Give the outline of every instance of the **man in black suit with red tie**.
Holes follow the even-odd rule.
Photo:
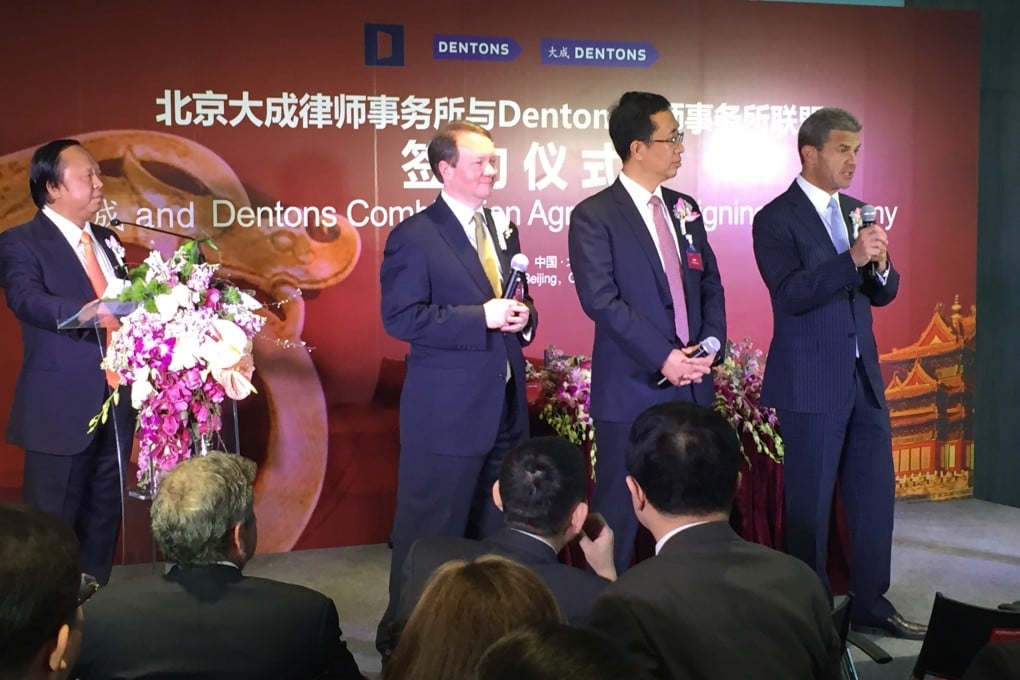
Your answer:
[[[765,206],[753,220],[753,243],[757,265],[771,297],[775,328],[763,379],[762,404],[776,408],[785,448],[784,487],[788,551],[812,567],[828,587],[825,559],[833,495],[838,475],[851,538],[850,590],[854,593],[853,626],[861,631],[922,640],[926,627],[905,619],[884,596],[890,584],[894,489],[890,423],[872,324],[872,307],[888,305],[896,296],[900,279],[887,252],[888,236],[880,226],[863,226],[860,216],[861,201],[840,192],[848,188],[856,171],[862,125],[847,111],[824,107],[806,119],[797,135],[802,171],[787,191]]]
[[[99,367],[107,337],[106,329],[58,330],[58,324],[76,313],[87,302],[101,296],[117,278],[116,259],[108,244],[117,240],[111,231],[89,222],[103,203],[103,185],[95,158],[75,140],[65,139],[44,144],[33,153],[30,174],[30,191],[39,211],[31,221],[0,233],[0,280],[8,305],[20,323],[24,352],[7,429],[7,441],[25,449],[22,497],[25,503],[60,516],[74,528],[80,544],[82,569],[104,584],[109,578],[120,523],[123,462],[130,453],[134,414],[125,390],[107,422],[90,433],[87,426],[117,382]]]
[[[694,358],[699,343],[710,337],[726,343],[725,298],[719,270],[696,200],[661,185],[675,176],[682,162],[684,136],[665,96],[644,92],[627,92],[609,114],[609,134],[623,163],[621,174],[611,186],[579,203],[572,213],[569,231],[570,263],[580,304],[595,324],[591,394],[591,406],[598,457],[592,508],[603,515],[616,534],[615,564],[621,573],[631,564],[637,527],[625,485],[624,449],[629,427],[640,412],[654,404],[677,400],[712,405],[715,387],[709,373],[717,354]]]

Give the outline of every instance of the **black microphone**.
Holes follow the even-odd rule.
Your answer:
[[[876,222],[877,209],[872,204],[866,204],[861,207],[861,214],[860,212],[863,227],[866,228],[874,225]],[[872,273],[877,275],[877,265],[873,261],[871,264],[871,269]]]
[[[713,354],[719,351],[721,344],[717,337],[713,336],[709,336],[700,342],[698,348],[693,354],[689,355],[692,358],[699,358]],[[664,375],[656,382],[656,387],[663,388],[671,385],[668,378]]]
[[[523,275],[526,274],[529,264],[529,258],[522,253],[517,253],[512,258],[510,264],[510,272],[502,296],[503,299],[509,299],[514,297],[519,286]]]
[[[152,226],[129,222],[115,217],[110,220],[110,226],[114,227],[118,227],[122,225],[132,226],[141,229],[177,237],[196,242],[196,247],[198,262],[201,264],[207,262],[201,246],[201,241],[210,238],[205,234],[200,232],[201,236],[194,236]]]
[[[160,228],[148,225],[143,225],[119,219],[115,217],[110,222],[110,226],[114,227],[118,227],[122,225],[131,226],[141,229],[192,240],[197,240],[200,238],[207,238],[204,234],[200,237]]]

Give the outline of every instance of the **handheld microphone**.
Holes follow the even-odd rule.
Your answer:
[[[709,336],[700,342],[698,348],[693,354],[689,355],[692,358],[699,358],[713,354],[719,351],[721,344],[717,337],[713,336]],[[666,376],[661,376],[655,385],[660,388],[665,388],[671,384]]]
[[[510,264],[510,271],[502,296],[503,299],[509,299],[515,297],[519,285],[524,274],[526,274],[529,264],[529,258],[522,253],[517,253],[512,258]]]
[[[876,222],[876,217],[877,211],[874,205],[866,204],[861,207],[861,218],[864,229],[865,228],[873,226]],[[871,264],[871,270],[873,274],[877,274],[877,266],[873,261]]]
[[[876,221],[877,210],[872,204],[864,204],[861,209],[861,217],[863,225],[866,228],[874,225]]]

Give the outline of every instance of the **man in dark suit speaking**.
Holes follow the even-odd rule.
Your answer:
[[[578,204],[572,214],[569,230],[570,263],[581,305],[595,324],[590,411],[594,421],[598,463],[592,508],[603,515],[616,534],[616,567],[622,573],[631,563],[637,527],[625,484],[624,447],[631,423],[639,413],[652,404],[678,400],[711,406],[715,391],[709,371],[717,356],[692,357],[700,342],[711,336],[725,344],[726,328],[724,295],[720,273],[695,199],[660,186],[675,176],[682,162],[683,134],[666,98],[646,92],[628,92],[610,112],[609,133],[624,166],[615,184]]]
[[[396,226],[387,239],[380,275],[382,320],[387,333],[410,344],[400,404],[400,453],[396,511],[391,537],[390,604],[379,626],[378,647],[385,656],[390,646],[386,633],[393,613],[402,563],[412,543],[421,537],[446,536],[480,538],[499,528],[503,520],[490,495],[505,452],[529,436],[522,347],[532,340],[537,319],[525,289],[523,301],[502,298],[512,259],[520,250],[518,228],[506,221],[496,224],[490,211],[482,207],[491,194],[497,175],[497,157],[489,131],[471,123],[453,122],[429,142],[428,155],[432,170],[444,187],[434,204]]]
[[[22,498],[25,503],[60,516],[74,528],[80,544],[82,569],[104,584],[109,578],[121,516],[123,462],[130,453],[134,414],[125,390],[108,421],[89,434],[88,423],[117,384],[114,374],[105,376],[100,364],[108,332],[102,328],[60,331],[56,325],[75,314],[85,303],[102,296],[117,279],[117,260],[108,245],[116,239],[111,231],[89,222],[103,203],[103,188],[99,168],[92,155],[74,140],[60,139],[41,146],[33,154],[30,172],[30,191],[39,211],[31,221],[0,233],[0,280],[8,305],[20,324],[25,355],[15,390],[6,439],[25,450]]]
[[[215,452],[183,461],[163,477],[151,508],[153,535],[171,566],[166,574],[116,580],[87,602],[85,614],[88,625],[77,666],[71,676],[82,679],[159,677],[201,680],[359,679],[363,677],[341,636],[335,604],[325,595],[302,586],[243,575],[242,571],[258,545],[253,486],[256,472],[255,462],[237,455]]]
[[[887,252],[888,237],[880,226],[865,226],[860,215],[861,201],[839,192],[849,187],[857,166],[861,124],[843,109],[821,108],[804,121],[797,136],[802,170],[788,190],[764,207],[753,219],[753,245],[758,268],[770,293],[775,327],[762,386],[762,403],[776,409],[785,446],[784,487],[789,552],[812,567],[828,587],[825,562],[830,514],[838,474],[851,537],[850,589],[854,594],[853,623],[860,630],[914,639],[923,639],[925,627],[904,619],[884,596],[890,584],[890,562],[893,522],[894,483],[889,416],[872,325],[872,306],[885,306],[895,298],[900,280]]]

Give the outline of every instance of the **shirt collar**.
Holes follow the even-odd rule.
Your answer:
[[[830,201],[833,196],[837,199],[837,206],[840,207],[839,196],[838,192],[831,194],[812,184],[801,175],[797,175],[796,181],[818,213],[824,213],[827,209]]]
[[[545,544],[556,553],[558,552],[554,546],[546,539],[543,536],[522,530],[520,529],[510,528],[511,531],[515,531],[521,533],[541,542]]]
[[[87,232],[95,242],[95,236],[91,229],[91,225],[87,222],[84,229],[80,228],[70,220],[58,213],[47,204],[41,210],[46,217],[59,229],[66,239],[76,247],[80,241],[82,232]]]
[[[466,226],[473,226],[472,220],[475,213],[483,211],[483,207],[474,209],[449,195],[445,191],[441,191],[441,196],[455,216],[460,224]]]
[[[663,547],[672,537],[681,532],[690,528],[704,524],[706,524],[715,520],[705,520],[691,523],[679,526],[664,535],[656,542],[655,549],[655,554],[658,555]]]
[[[650,198],[657,195],[664,206],[666,204],[662,194],[661,185],[656,187],[654,192],[650,192],[642,186],[621,171],[619,178],[622,185],[639,209],[646,209]]]

